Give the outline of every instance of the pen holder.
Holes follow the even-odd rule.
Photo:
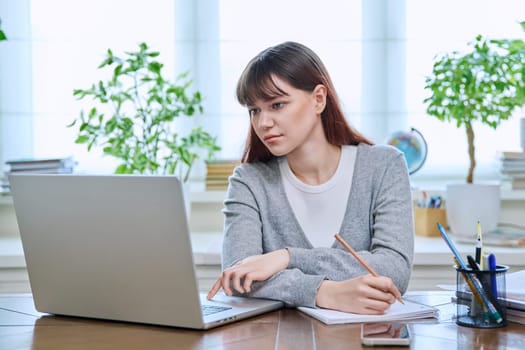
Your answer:
[[[457,273],[456,295],[457,299],[457,309],[456,322],[458,325],[477,328],[493,328],[502,327],[507,325],[507,321],[506,317],[507,311],[505,300],[506,294],[506,282],[505,278],[508,266],[502,265],[498,265],[495,270],[481,270],[477,271],[470,269],[465,269],[455,266]],[[502,320],[498,322],[497,314]]]
[[[445,227],[447,227],[446,212],[445,208],[428,208],[414,207],[414,220],[415,234],[418,236],[436,237],[440,237],[440,234],[437,228],[437,222],[441,223]]]

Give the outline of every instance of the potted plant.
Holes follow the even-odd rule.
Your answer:
[[[149,49],[146,43],[141,43],[137,52],[127,52],[125,57],[116,57],[110,49],[99,68],[112,70],[111,78],[107,82],[99,81],[87,89],[76,89],[73,94],[80,99],[91,98],[95,103],[86,114],[83,109],[78,117],[68,127],[78,126],[78,136],[75,143],[86,144],[89,151],[95,146],[102,147],[103,153],[121,159],[121,164],[116,168],[115,173],[122,174],[176,174],[184,183],[188,180],[192,166],[203,150],[210,159],[219,148],[214,137],[200,127],[195,128],[185,135],[175,128],[175,119],[185,117],[191,117],[198,111],[202,113],[201,96],[199,92],[190,93],[189,88],[192,83],[187,77],[187,73],[180,74],[174,83],[165,78],[162,73],[163,64],[155,60],[159,53]]]
[[[510,118],[515,109],[525,104],[525,76],[524,72],[525,58],[525,42],[520,39],[509,39],[491,40],[479,35],[468,45],[469,50],[463,53],[456,51],[438,56],[435,61],[432,72],[426,79],[425,89],[429,89],[432,94],[423,101],[427,104],[426,112],[442,121],[455,123],[456,127],[465,129],[468,145],[469,166],[466,181],[467,186],[447,185],[447,219],[453,233],[468,234],[475,231],[477,220],[485,223],[485,229],[491,230],[496,228],[499,214],[499,186],[474,186],[474,171],[476,167],[474,122],[479,122],[495,129],[504,121]],[[487,191],[498,198],[486,199],[477,193],[481,191]],[[474,204],[481,204],[483,208],[475,208]],[[455,198],[464,200],[460,203],[456,203]],[[462,219],[466,219],[463,225],[458,224]],[[521,22],[521,26],[525,31],[525,22]],[[489,206],[497,203],[497,208]]]
[[[7,37],[1,27],[1,24],[2,22],[0,18],[0,41],[7,40]]]

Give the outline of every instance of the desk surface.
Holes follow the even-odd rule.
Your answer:
[[[228,349],[360,349],[360,324],[328,326],[293,309],[283,309],[250,319],[207,331],[197,331],[173,328],[55,316],[38,313],[34,308],[31,295],[0,295],[0,349],[92,349]],[[525,325],[510,323],[505,327],[487,330],[462,327],[455,324],[455,304],[451,304],[451,294],[447,292],[413,292],[404,296],[408,299],[436,306],[440,309],[440,321],[411,323],[412,339],[411,349],[525,349]]]

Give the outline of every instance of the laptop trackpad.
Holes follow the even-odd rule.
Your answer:
[[[215,322],[222,319],[237,320],[255,315],[265,311],[270,311],[282,307],[282,302],[263,299],[239,297],[232,297],[228,296],[223,293],[219,293],[210,301],[207,299],[205,294],[200,294],[202,306],[217,308],[225,308],[221,311],[208,315],[204,315],[205,322]]]

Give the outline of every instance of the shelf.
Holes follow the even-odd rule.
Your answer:
[[[190,199],[192,203],[222,203],[224,200],[226,196],[226,191],[202,191],[194,192],[192,191],[190,195],[191,197]]]
[[[439,284],[454,284],[456,276],[453,267],[452,254],[442,239],[437,237],[415,237],[415,245],[414,266],[408,290],[430,290],[437,289]],[[221,267],[221,259],[222,233],[218,232],[194,232],[191,237],[194,261],[200,290],[205,292],[210,289],[215,279],[219,275]],[[11,292],[23,289],[29,291],[29,283],[21,240],[13,237],[9,238],[0,238],[0,292]],[[498,257],[498,263],[510,266],[509,273],[525,269],[523,258],[525,248],[509,248],[495,247],[491,249]],[[463,256],[473,252],[473,246],[458,243],[457,248]]]
[[[222,236],[222,232],[195,232],[191,234],[191,238],[195,265],[213,265],[220,266],[221,262]],[[19,237],[0,237],[0,269],[11,268],[26,268],[22,243]]]
[[[2,194],[1,196],[0,194],[0,205],[12,205],[13,203],[12,197],[10,195],[6,194]]]
[[[415,236],[414,266],[428,265],[449,267],[453,265],[452,254],[445,242],[439,237],[423,237]],[[222,232],[192,232],[191,237],[195,263],[198,265],[220,265],[221,261],[222,237]],[[0,268],[9,267],[25,267],[25,261],[23,257],[23,251],[20,239],[15,237],[0,238]],[[509,265],[513,267],[524,268],[523,256],[525,253],[525,247],[501,247],[487,246],[490,251],[496,254],[499,258],[498,263]],[[471,245],[465,244],[456,244],[458,250],[462,255],[472,254],[474,249]]]
[[[512,190],[508,189],[510,190],[502,190],[501,195],[501,200],[508,201],[520,201],[525,200],[525,189],[519,190]]]
[[[191,196],[191,202],[200,204],[205,203],[222,203],[226,196],[226,191],[207,191],[203,190],[193,191],[192,189]],[[501,201],[525,201],[525,190],[502,190],[501,195]],[[12,205],[13,201],[11,196],[6,194],[7,195],[0,195],[0,205]]]
[[[217,203],[222,204],[226,196],[226,190],[216,190],[206,191],[204,185],[201,181],[197,183],[192,183],[190,188],[191,194],[190,193],[192,203]],[[13,201],[11,195],[8,193],[0,194],[0,205],[12,205]]]
[[[443,239],[440,237],[427,237],[415,236],[415,244],[414,265],[453,266],[453,255]],[[486,245],[486,249],[498,256],[498,263],[523,268],[525,264],[523,257],[525,253],[525,247],[502,247]],[[464,257],[468,254],[474,254],[474,246],[463,243],[455,243],[458,250]],[[456,239],[452,235],[452,240]]]

